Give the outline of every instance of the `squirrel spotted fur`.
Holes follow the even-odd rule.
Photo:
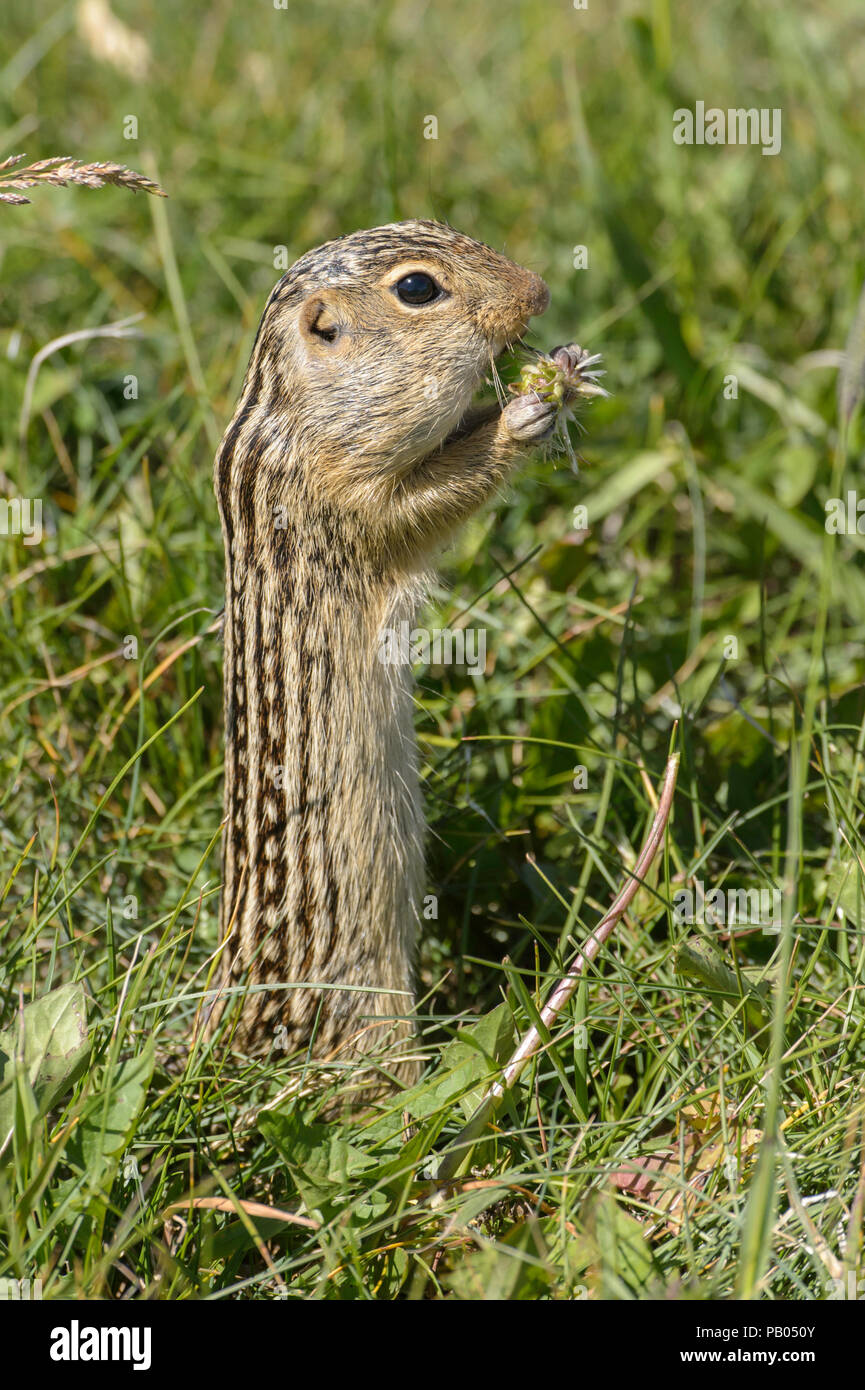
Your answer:
[[[411,1013],[424,872],[424,819],[419,787],[410,668],[378,660],[380,633],[405,621],[414,627],[437,551],[555,424],[555,406],[534,397],[475,411],[471,400],[498,353],[517,340],[550,299],[542,278],[442,223],[414,220],[352,233],[302,255],[275,286],[264,310],[238,404],[215,459],[215,486],[225,542],[225,806],[221,916],[223,997],[213,1018],[246,982],[233,1042],[247,1052],[311,1046],[315,1056],[337,1065],[370,1056],[377,1075],[411,1082],[418,1073]]]

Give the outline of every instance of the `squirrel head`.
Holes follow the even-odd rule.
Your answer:
[[[436,221],[412,220],[348,234],[304,254],[277,283],[265,308],[245,384],[244,397],[255,391],[269,413],[270,431],[282,436],[285,455],[301,466],[305,490],[351,505],[351,496],[377,492],[391,479],[395,484],[457,429],[495,357],[524,333],[531,317],[545,312],[550,296],[544,280],[486,246]]]

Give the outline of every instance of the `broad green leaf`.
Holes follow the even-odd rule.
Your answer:
[[[467,1118],[472,1114],[499,1065],[507,1060],[512,1049],[514,1033],[513,1016],[508,1003],[502,1003],[443,1047],[440,1062],[436,1070],[401,1098],[401,1107],[415,1118],[422,1119],[434,1113],[458,1097],[460,1106]]]
[[[710,1001],[715,1004],[721,999],[740,1006],[744,997],[744,1013],[749,1026],[757,1031],[765,1026],[769,1017],[769,1006],[765,984],[760,988],[753,985],[743,976],[741,981],[727,964],[721,951],[705,938],[693,936],[678,947],[675,960],[676,968],[680,973],[699,982],[704,988]]]
[[[457,1299],[469,1301],[507,1301],[537,1299],[547,1290],[554,1279],[540,1225],[537,1221],[526,1221],[519,1224],[502,1239],[487,1245],[461,1262],[445,1282]]]
[[[865,916],[865,884],[858,859],[850,852],[841,853],[828,879],[828,890],[833,903],[843,912],[844,917],[851,926],[861,930]]]
[[[602,1287],[602,1296],[609,1298],[622,1297],[622,1284],[638,1298],[645,1298],[652,1276],[657,1273],[652,1255],[639,1222],[627,1213],[613,1196],[606,1195],[594,1206],[594,1228],[599,1252]]]
[[[155,1062],[155,1041],[151,1036],[139,1053],[117,1064],[104,1076],[78,1129],[78,1133],[84,1165],[89,1172],[94,1172],[102,1163],[119,1157],[127,1146],[144,1105]]]
[[[259,1117],[258,1129],[273,1144],[284,1160],[309,1212],[320,1211],[325,1218],[351,1199],[351,1180],[375,1166],[375,1160],[343,1139],[331,1126],[307,1123],[295,1112],[266,1112]]]
[[[85,994],[81,983],[71,983],[58,988],[25,1006],[21,1014],[10,1027],[0,1033],[0,1146],[10,1130],[13,1121],[15,1102],[14,1076],[21,1070],[43,1114],[68,1090],[81,1072],[89,1055]]]

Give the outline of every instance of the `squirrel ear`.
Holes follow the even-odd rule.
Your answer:
[[[301,307],[299,318],[299,328],[303,337],[310,338],[329,344],[335,342],[340,335],[344,326],[332,305],[320,296],[311,296]]]

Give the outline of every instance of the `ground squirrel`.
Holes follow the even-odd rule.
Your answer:
[[[437,548],[491,495],[530,446],[553,431],[556,407],[536,397],[473,411],[471,401],[496,355],[522,335],[530,318],[545,311],[550,297],[544,281],[486,246],[437,222],[414,220],[353,233],[304,254],[278,282],[265,307],[237,408],[216,456],[215,481],[226,551],[225,660],[226,777],[222,907],[223,985],[258,985],[245,997],[234,1041],[248,1051],[313,1044],[314,1055],[344,1062],[387,1047],[382,1065],[405,1081],[417,1075],[410,1016],[423,880],[423,819],[414,735],[411,670],[378,660],[380,633],[416,619]]]

